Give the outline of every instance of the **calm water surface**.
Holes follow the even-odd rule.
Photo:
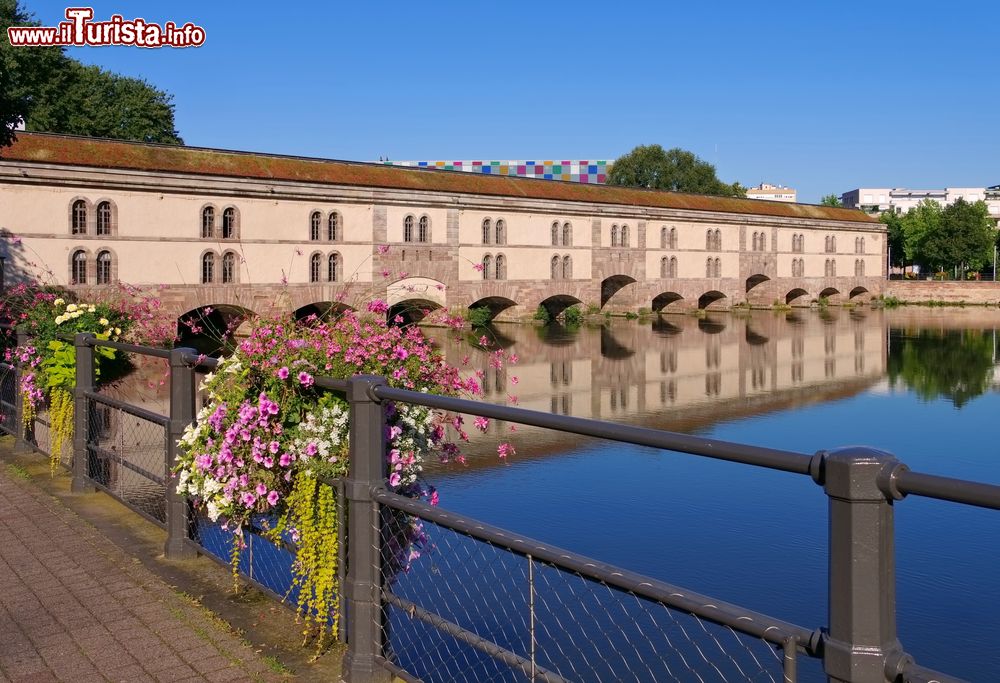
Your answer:
[[[1000,484],[997,419],[1000,414],[1000,383],[995,375],[1000,312],[995,309],[906,309],[887,311],[865,309],[716,315],[703,319],[683,315],[578,329],[499,326],[491,331],[498,343],[519,355],[520,363],[499,375],[489,368],[484,379],[491,401],[515,393],[521,406],[571,415],[607,419],[807,453],[846,445],[866,444],[892,451],[915,470]],[[489,434],[472,445],[468,466],[433,465],[426,474],[439,489],[443,506],[563,547],[812,628],[826,623],[826,496],[809,478],[685,455],[521,428],[511,436],[519,453],[501,464],[492,450],[509,426],[493,424]],[[899,634],[904,646],[924,665],[974,680],[1000,680],[1000,513],[911,497],[896,505]],[[473,348],[449,350],[453,363],[472,353],[472,364],[486,365]],[[503,385],[516,375],[517,386]]]

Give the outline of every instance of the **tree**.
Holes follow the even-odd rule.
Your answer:
[[[989,390],[993,379],[994,342],[992,337],[979,330],[952,331],[932,330],[922,330],[892,340],[887,366],[890,385],[894,387],[900,382],[913,391],[923,400],[928,401],[944,398],[951,401],[957,409]]]
[[[879,221],[887,226],[887,236],[890,260],[891,259],[898,263],[903,263],[905,255],[903,217],[893,210],[888,210],[880,214]]]
[[[66,56],[62,47],[12,47],[7,37],[6,28],[13,25],[37,25],[15,0],[0,0],[0,133],[0,146],[10,143],[14,138],[13,127],[22,119],[28,131],[65,133],[118,139],[179,144],[183,143],[175,128],[171,96],[142,80],[117,75],[94,66],[86,66]]]
[[[616,160],[608,173],[607,184],[612,185],[724,196],[746,197],[746,190],[739,183],[725,184],[717,178],[714,166],[700,159],[691,152],[677,148],[665,150],[659,145],[636,146],[632,151]]]
[[[970,203],[961,198],[941,211],[941,224],[939,229],[926,235],[923,245],[924,256],[929,263],[945,267],[958,266],[963,275],[967,269],[977,270],[992,259],[992,250],[995,240],[993,226],[986,203],[981,201]]]
[[[910,209],[902,218],[903,242],[904,254],[907,260],[926,266],[942,265],[940,262],[935,263],[933,258],[930,258],[925,250],[925,245],[929,235],[936,233],[940,230],[942,221],[942,209],[938,203],[929,199],[925,199],[916,206]]]
[[[820,204],[823,205],[835,207],[844,207],[840,199],[836,194],[830,194],[825,196],[821,198]]]

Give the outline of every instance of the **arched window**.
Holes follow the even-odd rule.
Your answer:
[[[666,257],[662,257],[660,265],[660,278],[663,279],[667,278],[668,260]]]
[[[232,239],[237,237],[237,218],[236,209],[232,207],[228,207],[223,211],[222,220],[222,239]]]
[[[406,242],[413,242],[413,237],[414,219],[412,215],[407,215],[404,220],[403,241]]]
[[[757,251],[758,249],[758,232],[755,231],[752,236],[752,251]]]
[[[328,282],[339,282],[342,278],[341,257],[339,253],[335,252],[328,256]]]
[[[864,268],[865,264],[863,259],[857,259],[855,262],[855,276],[859,277],[863,277],[865,273],[864,272]]]
[[[668,278],[677,278],[677,257],[671,257],[669,262],[668,273]]]
[[[762,232],[759,237],[759,251],[766,251],[766,235]]]
[[[236,282],[236,254],[233,252],[225,252],[222,257],[222,265],[221,280],[223,284],[231,284]]]
[[[83,250],[78,250],[73,253],[71,261],[71,284],[75,284],[82,285],[87,283],[87,253]]]
[[[629,247],[629,229],[627,225],[623,225],[621,229],[621,233],[620,246],[625,248]]]
[[[560,258],[558,255],[552,257],[551,262],[551,271],[550,275],[553,280],[559,279],[561,273],[560,264]]]
[[[496,256],[495,271],[497,280],[506,280],[506,260],[504,254],[499,254]],[[498,228],[499,226],[499,220],[498,222]]]
[[[712,278],[714,274],[714,264],[713,260],[710,256],[706,261],[706,278]]]
[[[506,245],[506,240],[505,221],[502,219],[497,219],[495,227],[495,243],[498,245]]]
[[[430,241],[430,232],[429,217],[423,214],[418,221],[418,227],[417,242],[426,243]]]
[[[482,244],[490,244],[492,240],[492,225],[490,220],[491,219],[487,218],[482,221]]]
[[[334,211],[328,215],[327,236],[327,240],[331,242],[339,241],[341,238],[340,230],[341,226],[340,216],[338,212]]]
[[[320,234],[322,217],[320,211],[316,211],[311,214],[310,221],[310,241],[320,241]]]
[[[97,207],[97,217],[96,234],[99,236],[108,236],[112,234],[112,207],[110,202],[106,201],[101,201]]]
[[[112,256],[110,251],[104,250],[97,253],[96,264],[96,283],[99,285],[106,285],[112,283]]]
[[[572,271],[572,261],[570,255],[564,255],[562,261],[562,279],[572,279],[573,276]]]
[[[202,258],[202,267],[201,280],[202,284],[210,284],[214,282],[215,276],[215,254],[211,252],[206,252]]]
[[[711,229],[706,232],[706,250],[710,251],[714,249],[714,233]]]
[[[572,227],[571,223],[567,222],[563,224],[562,239],[562,244],[567,247],[572,246],[573,241],[572,236]]]
[[[619,235],[618,228],[617,224],[613,224],[611,228],[611,246],[615,247],[619,246]]]
[[[668,231],[665,225],[661,229],[661,249],[666,249],[667,247]]]
[[[721,230],[716,229],[714,233],[715,249],[722,251],[722,239]]]
[[[321,278],[321,254],[315,253],[310,256],[310,262],[309,281],[313,283],[320,282]]]
[[[87,231],[87,202],[81,199],[75,201],[72,206],[71,229],[71,233],[75,235],[84,235]]]
[[[213,206],[205,206],[202,211],[201,232],[201,238],[212,238],[214,234],[215,211]]]
[[[560,228],[559,222],[555,221],[552,225],[551,230],[551,246],[559,246]]]
[[[491,255],[487,254],[483,258],[483,279],[486,280],[493,278],[493,259]]]
[[[677,231],[676,227],[671,227],[669,234],[669,239],[668,244],[670,249],[677,249]]]
[[[721,277],[721,258],[714,258],[714,271],[715,269],[714,277],[719,278]]]

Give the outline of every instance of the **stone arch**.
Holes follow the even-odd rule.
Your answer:
[[[444,307],[435,300],[418,296],[412,296],[412,297],[400,300],[395,303],[390,305],[388,315],[390,321],[394,321],[397,317],[401,318],[401,324],[406,325],[417,323],[433,311]]]
[[[727,299],[727,296],[723,293],[717,290],[711,290],[701,295],[698,300],[698,309],[720,308],[725,307],[725,304],[718,303]]]
[[[855,299],[855,298],[866,294],[870,294],[869,290],[863,286],[857,286],[850,291],[848,299]]]
[[[470,310],[474,308],[488,308],[490,311],[490,321],[505,310],[517,305],[518,303],[509,298],[501,296],[488,296],[479,299],[468,306]]]
[[[819,298],[825,298],[831,302],[836,302],[840,301],[841,297],[841,292],[837,289],[833,287],[828,287],[819,292]]]
[[[243,323],[256,315],[251,309],[232,304],[204,304],[189,309],[177,318],[178,347],[191,346],[202,352],[211,353],[218,351]]]
[[[683,300],[683,296],[675,292],[665,292],[656,296],[652,301],[652,310],[658,312],[663,311],[676,302]]]
[[[294,316],[296,320],[303,321],[313,316],[319,320],[328,320],[337,316],[347,311],[352,311],[357,310],[352,307],[341,302],[321,301],[303,305],[294,310]]]
[[[551,319],[555,319],[559,315],[567,308],[574,305],[583,303],[582,301],[574,296],[566,294],[557,294],[549,297],[541,301],[539,305],[547,310]]]
[[[386,302],[391,307],[409,300],[425,300],[433,304],[435,308],[446,307],[447,303],[446,293],[447,289],[445,284],[435,279],[423,277],[408,277],[388,285],[386,292]]]
[[[750,276],[745,282],[746,287],[745,289],[746,293],[750,293],[750,291],[759,285],[770,280],[768,276],[759,273]]]
[[[808,301],[803,297],[808,297],[808,293],[805,289],[799,288],[795,288],[786,293],[785,300],[786,305],[795,305],[792,303],[798,301],[800,305],[808,303]]]
[[[602,309],[612,298],[625,288],[636,283],[636,279],[628,275],[618,274],[604,279],[601,283],[601,305]]]

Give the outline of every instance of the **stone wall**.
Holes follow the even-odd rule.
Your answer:
[[[990,304],[1000,304],[1000,282],[984,281],[953,282],[949,281],[917,281],[894,280],[886,283],[884,289],[884,295],[907,302],[916,303],[934,301],[949,303]]]

